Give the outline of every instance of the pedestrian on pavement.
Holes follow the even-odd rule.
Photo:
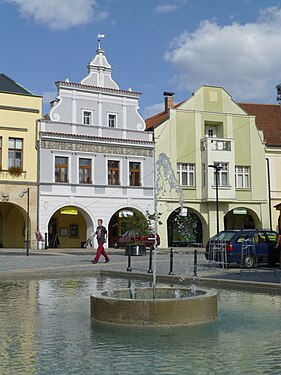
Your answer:
[[[109,262],[110,259],[109,258],[103,246],[107,239],[107,232],[106,228],[102,225],[103,221],[104,220],[100,219],[98,221],[98,226],[96,231],[95,234],[97,237],[98,246],[95,258],[92,261],[92,263],[96,264],[98,262],[101,255],[102,254],[103,255],[105,259],[105,263]]]
[[[95,234],[93,231],[89,236],[85,244],[84,245],[85,248],[88,248],[90,246],[91,249],[93,246],[94,238]]]

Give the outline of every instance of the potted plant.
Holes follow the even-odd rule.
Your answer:
[[[126,244],[126,250],[125,255],[146,255],[146,247],[145,243],[141,241],[141,236],[146,236],[152,233],[151,226],[151,221],[154,220],[155,215],[147,213],[146,211],[146,215],[144,215],[140,212],[136,210],[131,210],[133,215],[128,215],[121,218],[120,222],[116,225],[120,225],[122,232],[130,231],[132,235],[132,241]]]
[[[18,177],[22,174],[23,171],[21,167],[17,167],[13,166],[9,168],[8,171],[10,175]]]

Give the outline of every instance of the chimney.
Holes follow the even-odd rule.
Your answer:
[[[165,106],[165,111],[169,111],[168,110],[174,107],[174,97],[173,97],[175,93],[171,92],[165,92],[167,91],[163,92],[164,98],[165,96],[164,100]]]
[[[277,92],[277,98],[276,99],[279,103],[281,106],[281,84],[280,84],[276,86]]]

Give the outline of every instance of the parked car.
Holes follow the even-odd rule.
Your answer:
[[[220,232],[214,236],[207,242],[205,256],[207,260],[214,260],[227,265],[234,262],[241,264],[249,268],[258,263],[267,263],[272,266],[279,262],[280,257],[278,249],[276,248],[278,233],[271,230],[248,230],[245,229],[241,230],[225,230]],[[222,253],[221,249],[226,249]]]
[[[114,246],[115,248],[124,247],[129,243],[136,241],[143,243],[148,247],[153,246],[155,243],[155,235],[151,233],[152,234],[146,235],[134,235],[134,234],[130,229],[116,239],[114,241]],[[159,246],[160,244],[160,238],[158,233],[156,237],[157,241],[157,245]]]

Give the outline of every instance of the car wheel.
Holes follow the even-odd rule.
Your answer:
[[[246,268],[252,268],[255,264],[255,257],[252,255],[248,255],[244,257],[244,261],[243,263]]]
[[[115,241],[113,245],[115,249],[118,249],[119,247],[119,243]]]

